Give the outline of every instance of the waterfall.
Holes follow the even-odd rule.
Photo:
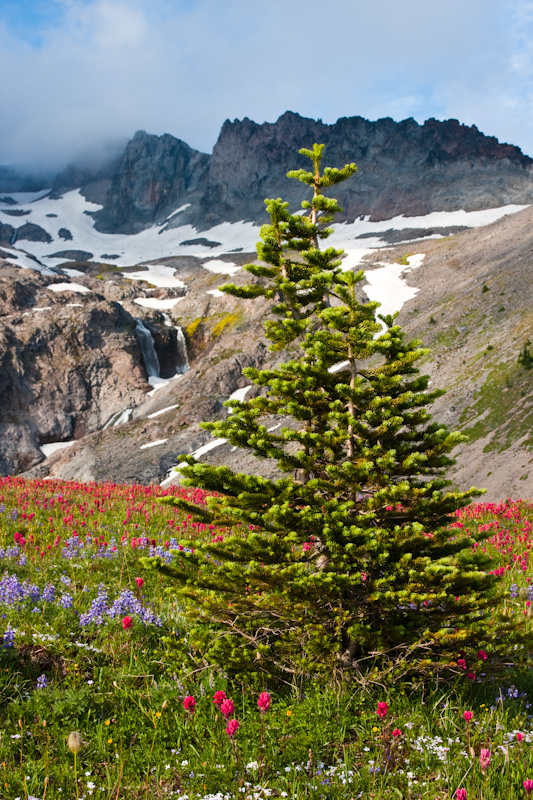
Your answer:
[[[189,371],[189,367],[188,356],[185,337],[182,328],[178,326],[175,326],[177,339],[178,363],[176,366],[176,374],[183,374]]]
[[[140,319],[136,319],[136,333],[147,372],[149,377],[159,377],[160,373],[160,366],[157,354],[155,349],[153,336],[149,330]]]
[[[178,326],[174,326],[170,318],[167,314],[163,313],[164,322],[167,327],[174,327],[176,331],[177,349],[177,358],[178,362],[175,367],[176,371],[176,374],[183,374],[189,371],[189,367],[188,356],[185,337],[182,328]]]

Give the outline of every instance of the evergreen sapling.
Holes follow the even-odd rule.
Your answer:
[[[281,199],[266,201],[271,223],[262,227],[257,251],[261,263],[244,267],[262,283],[223,289],[234,296],[271,298],[274,318],[264,325],[272,350],[297,349],[297,356],[272,369],[247,368],[243,373],[266,393],[246,401],[229,401],[233,413],[225,420],[204,424],[214,436],[276,463],[280,478],[273,480],[181,458],[186,483],[213,492],[206,509],[176,498],[170,501],[202,521],[228,527],[223,541],[189,543],[194,552],[180,551],[170,567],[153,558],[150,563],[174,578],[172,589],[181,597],[192,624],[190,637],[205,658],[233,671],[247,670],[290,675],[363,668],[364,664],[403,662],[428,668],[449,664],[461,649],[485,647],[495,653],[520,637],[519,625],[505,617],[488,629],[484,611],[493,604],[496,578],[488,572],[489,561],[470,535],[448,529],[454,513],[480,492],[448,491],[445,471],[453,462],[449,454],[465,437],[432,420],[429,407],[442,392],[428,390],[428,377],[420,375],[417,364],[428,352],[418,341],[408,341],[393,316],[376,316],[378,304],[361,300],[362,272],[342,271],[341,250],[319,247],[332,231],[326,227],[340,207],[322,191],[355,173],[355,165],[320,172],[323,144],[299,152],[311,160],[312,169],[287,173],[313,188],[313,198],[302,205],[307,214],[291,215]]]

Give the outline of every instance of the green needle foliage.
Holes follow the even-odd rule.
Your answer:
[[[227,420],[204,424],[215,436],[277,463],[279,479],[271,480],[181,458],[187,483],[214,492],[205,509],[176,498],[173,503],[202,521],[227,526],[228,535],[206,544],[189,542],[192,552],[183,552],[171,568],[153,559],[150,563],[171,576],[193,623],[190,635],[204,657],[236,672],[254,670],[282,676],[382,668],[440,667],[458,658],[459,651],[484,647],[495,656],[520,634],[517,624],[503,617],[488,630],[484,609],[494,604],[495,577],[488,572],[489,562],[471,534],[450,536],[449,525],[453,513],[481,493],[448,491],[445,470],[453,462],[448,453],[465,438],[432,420],[429,409],[440,391],[428,391],[428,378],[419,374],[417,363],[429,352],[416,341],[408,341],[392,316],[376,317],[377,303],[361,302],[358,289],[364,274],[341,271],[341,250],[318,248],[331,232],[326,226],[340,208],[321,191],[352,175],[355,165],[320,172],[323,145],[299,152],[311,159],[313,170],[288,173],[313,188],[313,199],[302,204],[308,214],[291,215],[282,200],[266,200],[271,222],[262,228],[258,254],[263,264],[244,267],[262,282],[243,287],[225,286],[226,292],[243,297],[272,297],[275,319],[264,326],[273,350],[298,346],[298,356],[273,369],[246,369],[245,376],[267,392],[246,402],[231,401],[232,413]]]

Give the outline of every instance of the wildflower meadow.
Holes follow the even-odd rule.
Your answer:
[[[9,800],[184,798],[435,798],[464,800],[533,797],[533,683],[529,669],[515,666],[516,650],[496,664],[485,650],[458,652],[446,675],[395,678],[371,673],[359,681],[291,680],[277,682],[227,673],[223,668],[207,663],[189,640],[186,621],[164,573],[143,568],[141,557],[158,556],[170,565],[186,542],[213,540],[227,535],[227,529],[201,523],[161,500],[172,491],[201,505],[206,497],[200,490],[1,478],[0,483],[0,796]],[[530,563],[533,505],[509,500],[498,505],[476,504],[457,512],[448,534],[484,530],[488,538],[471,546],[485,548],[504,596],[504,614],[522,616],[528,626],[533,612],[533,571]]]

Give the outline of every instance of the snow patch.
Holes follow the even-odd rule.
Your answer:
[[[17,249],[13,249],[2,244],[2,251],[8,254],[5,260],[14,266],[21,268],[31,269],[39,272],[42,274],[50,276],[57,276],[58,273],[30,257],[27,253]]]
[[[40,450],[46,458],[50,457],[51,455],[60,450],[69,447],[75,443],[75,441],[70,441],[66,442],[59,442],[40,445]]]
[[[175,277],[176,269],[163,265],[155,264],[153,265],[138,265],[143,267],[143,271],[125,273],[121,273],[126,279],[144,281],[158,288],[183,288],[187,286],[180,280]]]
[[[202,263],[203,268],[215,274],[222,274],[233,275],[241,269],[235,263],[214,259]]]
[[[246,395],[252,387],[252,385],[250,385],[236,390],[229,396],[228,400],[236,400],[241,402],[245,399]]]
[[[146,419],[150,419],[155,418],[171,410],[178,408],[178,404],[175,404],[152,413],[152,414],[147,415]]]
[[[154,388],[146,394],[151,397],[158,391],[171,382],[183,376],[178,374],[167,379],[153,376],[149,376],[148,383]]]
[[[85,273],[83,271],[72,268],[61,268],[61,271],[67,275],[69,277],[85,277]]]
[[[45,287],[55,292],[70,291],[80,293],[89,293],[92,291],[84,286],[80,284],[74,283],[68,282],[70,283],[61,283],[51,284]]]
[[[347,249],[359,246],[354,241],[359,236],[366,234],[374,234],[377,239],[381,239],[380,234],[389,230],[421,229],[458,226],[473,227],[480,227],[492,223],[506,215],[516,213],[525,209],[529,205],[511,205],[468,212],[464,210],[432,212],[428,214],[412,217],[400,215],[390,219],[372,223],[369,216],[355,220],[351,223],[341,223],[333,226],[334,233],[327,241],[327,246],[341,247]],[[367,247],[370,242],[366,239],[361,241],[361,247]]]
[[[349,366],[349,361],[344,361],[333,365],[329,368],[328,367],[328,372],[332,374],[336,373],[344,369]]]
[[[408,285],[402,277],[405,273],[421,265],[426,254],[416,254],[407,258],[408,265],[395,263],[391,264],[384,264],[379,268],[366,271],[365,276],[367,283],[365,287],[365,292],[369,300],[379,302],[380,306],[378,313],[384,315],[392,314],[401,310],[404,304],[416,296],[419,289]]]
[[[153,442],[145,444],[140,446],[141,451],[142,450],[165,444],[168,440],[166,437],[165,439],[157,440]]]
[[[206,293],[213,296],[214,297],[220,297],[224,296],[225,293],[217,289],[213,289],[215,290],[207,290]]]
[[[200,447],[191,454],[191,457],[197,460],[208,452],[226,443],[228,441],[224,438],[218,438]],[[164,486],[172,482],[173,479],[177,477],[181,470],[181,464],[178,464],[170,469],[165,479],[161,482],[160,486]]]
[[[122,411],[119,411],[112,415],[105,425],[103,426],[103,430],[104,430],[124,424],[130,421],[133,413],[133,408],[127,408]]]
[[[159,310],[170,310],[179,302],[186,298],[182,297],[177,298],[164,299],[150,298],[135,298],[134,302],[141,306],[148,308]]]

